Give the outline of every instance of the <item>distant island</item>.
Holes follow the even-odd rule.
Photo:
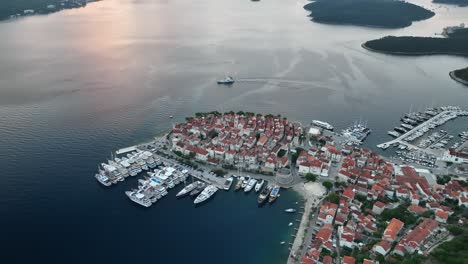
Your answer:
[[[447,38],[400,36],[401,37],[391,36],[387,36],[380,39],[372,40],[365,42],[362,46],[367,49],[375,52],[379,52],[398,55],[431,55],[435,54],[468,56],[468,28],[461,28],[453,31],[451,30],[446,31]]]
[[[0,5],[0,21],[5,20],[17,18],[39,14],[47,14],[57,12],[66,9],[83,7],[92,2],[101,1],[99,0],[70,0],[66,1],[62,0],[4,0]]]
[[[459,26],[449,27],[445,28],[443,34],[445,38],[401,36],[400,37],[392,36],[387,36],[380,39],[372,40],[366,42],[361,46],[364,48],[371,51],[395,55],[449,55],[468,56],[468,28],[464,28],[464,23]],[[468,68],[453,71],[449,74],[452,79],[461,83],[468,85]]]
[[[435,15],[434,12],[413,4],[401,1],[393,0],[317,0],[304,6],[306,10],[311,11],[312,20],[319,23],[344,24],[388,28],[400,28],[410,26],[413,22],[427,19]]]
[[[450,72],[450,77],[454,80],[466,85],[468,85],[468,67],[466,68],[457,70]]]
[[[454,4],[460,6],[468,6],[468,0],[433,0],[433,3],[448,4]]]

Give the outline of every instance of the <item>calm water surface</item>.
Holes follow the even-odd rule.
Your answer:
[[[188,199],[176,201],[172,195],[147,211],[129,202],[122,192],[137,185],[134,178],[108,190],[99,186],[92,177],[98,163],[108,157],[112,150],[146,140],[195,112],[209,110],[243,110],[279,113],[306,123],[313,119],[327,120],[340,130],[362,116],[374,131],[368,141],[371,146],[387,138],[384,132],[398,124],[398,115],[409,109],[439,104],[467,105],[468,89],[447,77],[450,70],[468,66],[467,58],[445,56],[401,57],[370,53],[359,46],[367,40],[388,35],[433,35],[446,26],[468,21],[468,8],[434,5],[427,1],[415,1],[430,8],[436,8],[437,16],[403,29],[389,30],[317,24],[309,21],[308,14],[302,7],[306,2],[273,0],[257,2],[224,0],[209,1],[105,0],[82,9],[0,23],[0,162],[2,169],[0,177],[0,222],[3,259],[13,263],[40,262],[62,263],[150,261],[160,263],[181,263],[191,261],[213,263],[283,263],[287,256],[287,249],[278,242],[289,238],[293,231],[286,225],[292,218],[281,211],[298,201],[295,193],[287,192],[272,207],[256,208],[254,195],[221,192],[205,206],[194,208]],[[230,87],[220,87],[215,84],[227,72],[240,80]]]

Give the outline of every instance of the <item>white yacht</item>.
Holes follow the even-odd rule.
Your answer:
[[[325,129],[329,130],[333,130],[334,128],[333,126],[326,122],[321,121],[317,120],[313,120],[312,123],[313,124],[319,127],[325,128]]]
[[[194,182],[186,186],[180,191],[176,194],[176,197],[180,197],[190,193],[193,190],[197,187],[197,182]]]
[[[248,176],[244,178],[242,183],[241,186],[242,189],[246,189],[245,188],[250,180],[251,179],[250,176]]]
[[[132,201],[145,207],[149,207],[153,204],[151,202],[147,197],[146,199],[145,195],[138,192],[132,191],[126,191],[125,193]]]
[[[167,190],[164,186],[160,186],[158,190],[160,192],[161,196],[166,196],[168,194]]]
[[[150,156],[147,160],[148,161],[146,161],[149,168],[152,169],[156,167],[157,166],[155,161],[153,157]]]
[[[257,182],[257,180],[255,179],[250,179],[247,184],[248,185],[244,188],[244,192],[250,192],[255,186]]]
[[[103,185],[106,186],[110,186],[112,183],[108,177],[104,175],[99,174],[95,174],[95,178]]]
[[[231,186],[233,183],[234,178],[232,177],[230,177],[226,179],[224,185],[224,190],[228,191],[231,187]]]
[[[198,195],[194,202],[194,204],[198,204],[203,202],[210,198],[218,189],[217,187],[213,185],[209,185],[203,190],[201,194]]]
[[[400,135],[401,134],[395,131],[388,131],[387,134],[392,136],[395,137],[399,137]]]
[[[257,184],[255,186],[255,192],[257,192],[257,193],[261,190],[263,186],[265,181],[262,179],[261,181],[257,182]]]

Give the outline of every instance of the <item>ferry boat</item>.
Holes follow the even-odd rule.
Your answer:
[[[280,195],[279,196],[280,187],[277,185],[275,185],[272,190],[269,197],[269,203],[273,203]]]
[[[195,189],[191,191],[189,195],[192,196],[198,195],[199,194],[205,189],[206,185],[204,182],[198,181],[197,180],[197,185]]]
[[[213,194],[215,194],[218,189],[217,187],[213,185],[209,185],[203,190],[201,194],[198,195],[194,202],[194,204],[198,204],[203,202],[210,198]]]
[[[262,190],[258,198],[258,204],[262,204],[270,194],[270,193],[273,188],[273,186],[269,185],[267,187]]]
[[[224,77],[226,78],[217,81],[217,84],[222,84],[229,85],[234,83],[235,82],[233,77],[229,76]]]
[[[244,177],[242,176],[243,177],[239,177],[235,187],[235,191],[237,191],[241,189],[242,188],[243,180],[244,182]]]
[[[261,189],[263,186],[265,181],[263,180],[262,180],[258,182],[257,183],[255,186],[255,192],[256,192],[258,193]]]
[[[245,188],[244,187],[244,192],[246,192],[246,193],[251,191],[255,186],[257,182],[257,180],[255,179],[250,179],[247,184]]]
[[[226,179],[224,183],[224,187],[223,185],[224,190],[229,191],[234,180],[234,178],[232,177],[230,177]]]
[[[181,197],[187,194],[188,194],[197,187],[198,182],[194,182],[186,186],[180,191],[176,194],[176,197]]]
[[[333,126],[326,122],[321,121],[317,120],[313,120],[312,123],[313,124],[319,127],[320,127],[324,128],[328,130],[332,130],[334,129]]]

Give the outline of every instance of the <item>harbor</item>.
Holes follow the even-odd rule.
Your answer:
[[[112,158],[106,163],[102,163],[99,167],[98,172],[95,176],[99,183],[107,187],[125,180],[129,176],[133,177],[142,174],[144,179],[138,179],[138,186],[130,190],[124,192],[130,200],[144,207],[149,207],[168,194],[170,190],[180,184],[185,186],[175,197],[181,197],[188,195],[195,197],[194,204],[199,204],[208,200],[219,190],[229,191],[231,188],[235,191],[241,190],[246,193],[253,191],[258,195],[257,201],[260,206],[264,203],[273,203],[280,195],[280,187],[274,183],[270,184],[263,179],[256,179],[250,176],[238,176],[232,175],[224,177],[219,177],[209,170],[195,169],[187,165],[181,164],[174,160],[156,154],[155,144],[160,143],[161,138],[147,144],[143,144],[122,149],[116,151],[119,155],[127,154],[118,158],[112,154]]]
[[[427,133],[446,123],[459,117],[464,117],[468,115],[468,111],[460,109],[459,107],[447,106],[441,106],[443,107],[429,109],[422,113],[420,112],[412,112],[405,114],[402,118],[402,126],[395,128],[395,131],[388,131],[388,134],[397,138],[377,145],[377,147],[385,150],[391,146],[395,146],[404,149],[423,151],[434,154],[431,148],[427,150],[427,147],[434,145],[435,140],[442,140],[442,136],[446,131],[441,130],[440,133],[433,133],[432,138],[430,137],[426,140],[418,144],[413,143]]]

